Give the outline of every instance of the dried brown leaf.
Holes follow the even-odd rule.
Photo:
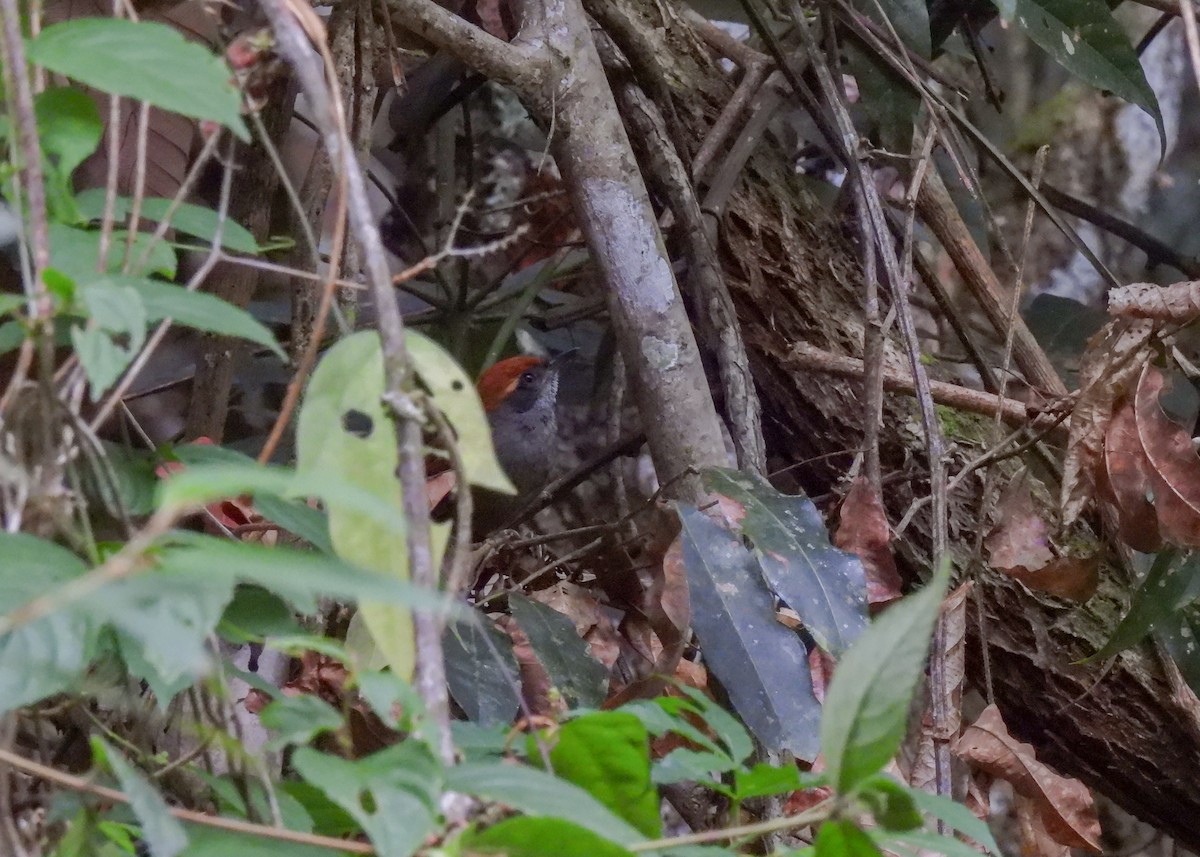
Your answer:
[[[1047,524],[1036,510],[1026,477],[1022,475],[1011,482],[997,507],[998,524],[984,541],[993,567],[1017,579],[1031,589],[1078,601],[1085,601],[1094,594],[1098,583],[1099,557],[1056,556],[1050,545]]]
[[[954,744],[953,751],[961,758],[989,774],[1010,782],[1016,792],[1034,801],[1045,830],[1058,843],[1100,852],[1100,825],[1091,793],[1080,781],[1063,777],[1038,760],[1032,746],[1018,741],[1010,735],[999,710],[990,704]]]
[[[531,714],[541,716],[548,716],[556,719],[566,713],[566,704],[561,694],[552,693],[553,683],[545,669],[537,658],[525,632],[511,616],[501,616],[496,619],[496,624],[509,635],[513,642],[513,653],[517,662],[522,685],[522,695]]]
[[[620,641],[612,622],[603,611],[599,602],[588,590],[570,582],[561,582],[544,589],[530,592],[529,597],[546,605],[571,619],[579,635],[588,644],[591,655],[610,670],[620,653]]]
[[[1095,474],[1099,465],[1105,433],[1112,415],[1114,405],[1132,385],[1149,356],[1148,346],[1153,330],[1153,323],[1145,320],[1116,319],[1110,322],[1089,341],[1080,369],[1080,391],[1069,422],[1069,435],[1061,486],[1061,502],[1064,526],[1073,523],[1095,493]]]
[[[1021,854],[1025,857],[1070,857],[1071,850],[1069,846],[1057,842],[1047,831],[1036,801],[1018,794],[1014,802],[1021,843]]]
[[[1200,281],[1187,281],[1165,286],[1148,283],[1135,283],[1109,291],[1109,313],[1114,316],[1186,323],[1200,317]]]
[[[1156,552],[1162,544],[1157,515],[1151,497],[1152,485],[1149,474],[1150,466],[1138,434],[1135,411],[1132,402],[1127,401],[1119,407],[1113,417],[1105,437],[1104,464],[1098,483],[1101,495],[1116,510],[1120,539],[1136,550],[1143,552]]]
[[[1159,396],[1165,384],[1163,373],[1147,364],[1138,385],[1134,404],[1137,433],[1149,465],[1147,472],[1151,484],[1160,533],[1167,541],[1183,546],[1200,547],[1200,458],[1196,455],[1189,433],[1168,418],[1159,405]]]
[[[862,560],[866,576],[868,602],[873,612],[901,597],[901,581],[890,546],[890,529],[881,499],[865,477],[859,476],[853,482],[840,510],[839,523],[833,542],[836,547],[855,554]]]

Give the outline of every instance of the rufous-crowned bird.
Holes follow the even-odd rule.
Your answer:
[[[475,490],[474,537],[480,538],[492,530],[509,522],[553,476],[557,450],[557,402],[561,364],[573,352],[566,352],[551,360],[530,356],[516,356],[497,362],[479,377],[477,388],[491,426],[493,442],[498,460],[518,491],[516,498],[484,490]]]

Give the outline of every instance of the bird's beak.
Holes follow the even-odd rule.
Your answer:
[[[546,367],[558,372],[566,363],[580,351],[577,347],[573,347],[562,352],[556,355],[549,360]]]

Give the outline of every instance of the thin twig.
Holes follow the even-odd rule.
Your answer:
[[[182,821],[207,827],[274,840],[356,854],[375,855],[377,851],[369,844],[280,828],[275,828],[238,819],[215,816],[176,807],[166,807],[169,814]],[[5,748],[0,748],[0,762],[50,783],[75,791],[91,794],[113,803],[130,804],[130,798],[123,792],[96,784],[85,778],[66,773],[26,758]]]

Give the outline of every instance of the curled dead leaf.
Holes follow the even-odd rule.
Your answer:
[[[1032,746],[1018,741],[1010,735],[997,706],[989,705],[955,743],[952,749],[959,757],[990,775],[1010,782],[1017,793],[1033,801],[1045,831],[1056,843],[1100,852],[1100,824],[1091,793],[1081,781],[1063,777],[1038,760]]]
[[[862,560],[866,576],[868,603],[873,613],[901,597],[901,581],[890,546],[890,529],[881,499],[865,477],[859,476],[853,482],[840,510],[838,527],[833,540],[835,547],[856,554]]]
[[[1148,283],[1135,283],[1109,291],[1109,313],[1114,316],[1186,323],[1200,317],[1200,281],[1187,281],[1165,286]]]
[[[1200,460],[1193,447],[1190,435],[1185,429],[1169,419],[1159,404],[1159,397],[1166,383],[1164,375],[1155,367],[1147,365],[1142,373],[1136,391],[1134,405],[1137,434],[1149,466],[1146,471],[1150,484],[1159,531],[1165,540],[1181,546],[1200,547]]]
[[[1134,549],[1143,552],[1155,552],[1163,545],[1152,495],[1152,488],[1149,472],[1150,465],[1138,434],[1135,411],[1132,402],[1126,401],[1116,411],[1105,436],[1104,465],[1097,483],[1101,497],[1115,510],[1121,540]]]
[[[1061,487],[1061,502],[1064,526],[1074,522],[1095,494],[1095,474],[1100,463],[1104,437],[1116,403],[1134,383],[1142,367],[1149,358],[1149,343],[1154,331],[1153,321],[1144,320],[1114,319],[1089,340],[1080,369],[1080,391],[1069,421],[1069,434]]]

